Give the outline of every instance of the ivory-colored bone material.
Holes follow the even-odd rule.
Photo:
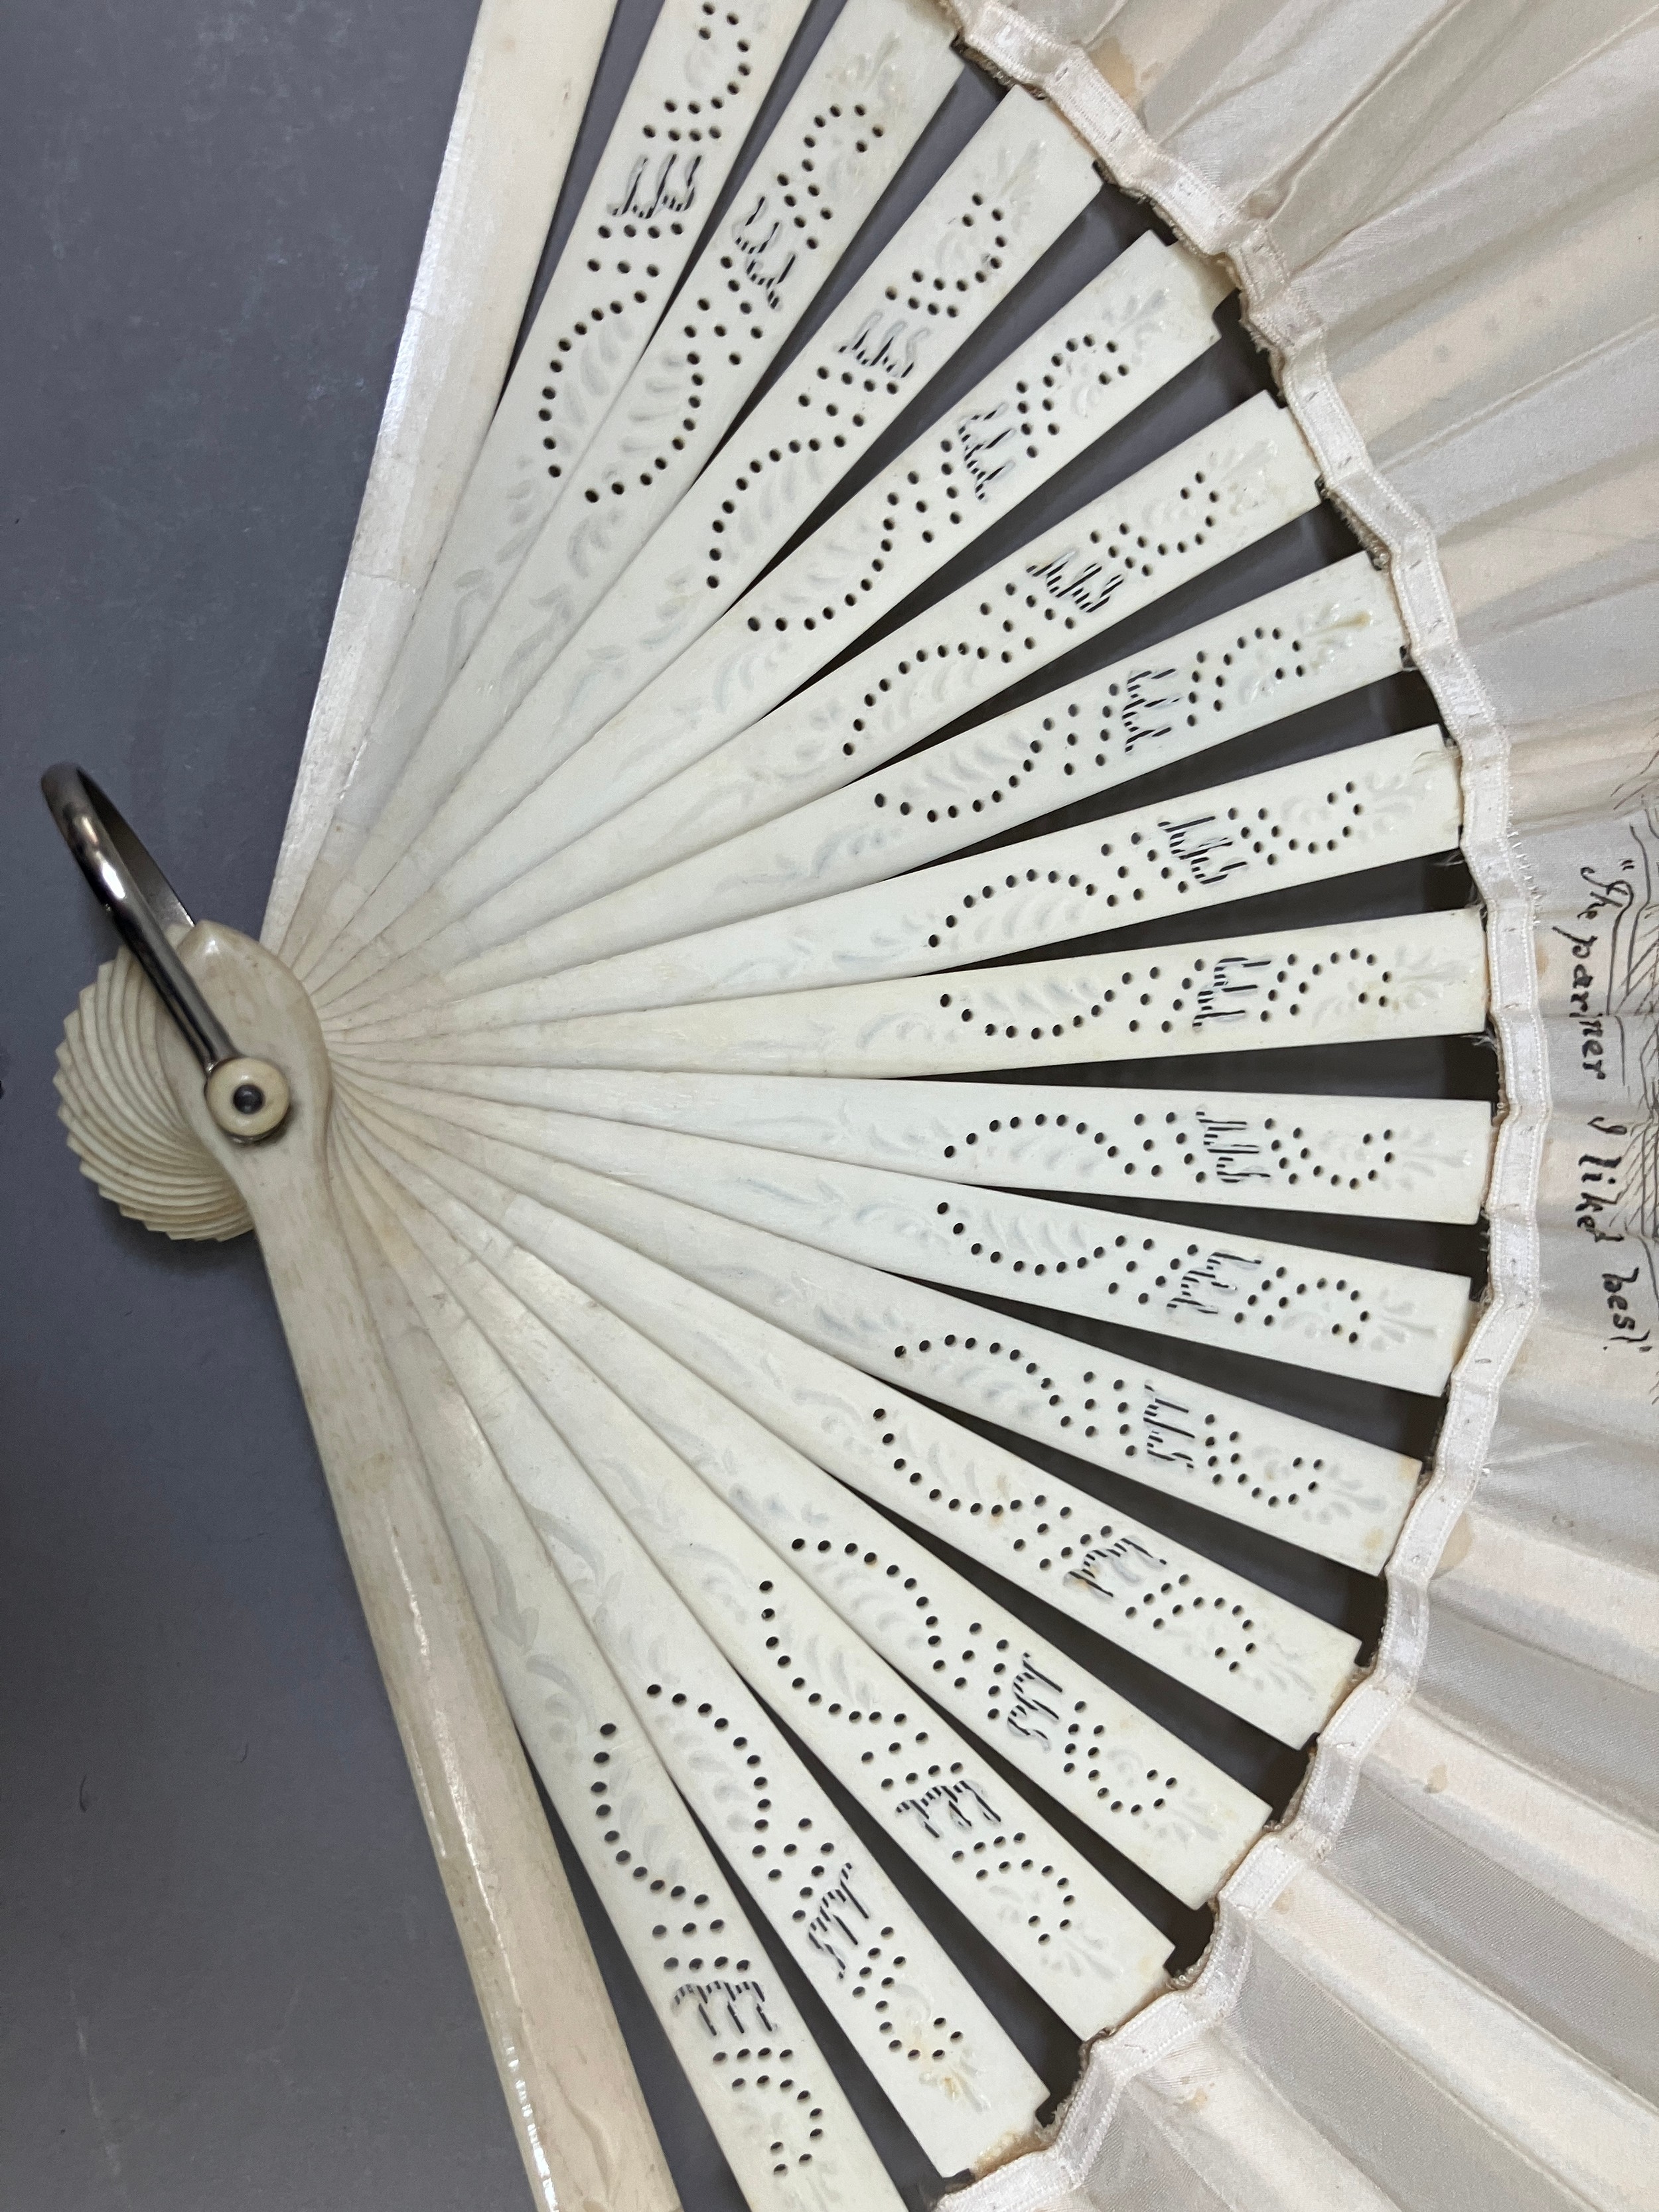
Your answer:
[[[485,2021],[532,2188],[546,2212],[574,2205],[620,2212],[672,2212],[678,2198],[539,1804],[459,1565],[367,1306],[331,1192],[326,1151],[331,1079],[320,1036],[304,991],[275,957],[235,932],[203,922],[180,945],[181,957],[237,1036],[285,1070],[293,1098],[282,1133],[264,1145],[238,1146],[224,1137],[204,1102],[200,1067],[170,1028],[161,1047],[179,1107],[202,1145],[242,1193],[258,1233],[379,1661]]]

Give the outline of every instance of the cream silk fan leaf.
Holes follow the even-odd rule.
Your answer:
[[[1439,722],[1272,741],[1274,729],[1434,660],[1420,578],[1368,555],[1256,566],[1340,474],[1328,386],[1273,321],[1261,234],[1201,193],[1204,130],[1177,161],[1127,100],[1157,82],[1184,129],[1242,28],[1147,30],[1146,8],[1042,23],[992,6],[963,22],[1007,88],[994,89],[923,0],[664,0],[508,372],[508,356],[605,27],[604,9],[488,0],[421,284],[448,335],[411,319],[261,946],[173,914],[169,937],[216,1017],[293,1100],[275,1132],[243,1142],[222,1072],[208,1081],[126,952],[85,994],[62,1051],[63,1115],[87,1171],[124,1210],[179,1238],[258,1232],[538,2202],[658,2212],[677,2200],[529,1774],[532,1765],[754,2212],[870,2212],[900,2202],[860,2110],[989,2208],[1084,2203],[1115,2099],[1134,2098],[1248,1989],[1240,1947],[1396,1661],[1360,1682],[1361,1642],[1304,1595],[1382,1574],[1419,1494],[1419,1460],[1376,1440],[1378,1406],[1413,1401],[1423,1438],[1471,1331],[1471,1284],[1407,1231],[1477,1220],[1492,1152],[1485,1099],[1423,1095],[1424,1042],[1478,1036],[1487,1023],[1487,942],[1478,912],[1402,893],[1490,811]],[[1122,2166],[1123,2203],[1383,2204],[1388,2185],[1244,2057],[1204,2059],[1217,2103],[1197,2134]],[[1200,417],[1180,397],[1217,339],[1225,269],[1148,229],[1086,268],[1070,248],[1099,207],[1101,154],[1246,277],[1297,410],[1262,392]],[[1332,1729],[1300,1821],[1279,1836],[1229,1744],[1304,1747]],[[1097,2051],[1049,2147],[1022,2004]],[[1166,1996],[1172,1927],[1225,1888],[1220,1936],[1194,1995]],[[1401,550],[1348,448],[1345,495],[1377,552]],[[1302,1908],[1295,1940],[1334,1958],[1343,1893]],[[1237,2123],[1238,2194],[1199,2195]],[[1403,1071],[1355,1096],[1346,1066]]]

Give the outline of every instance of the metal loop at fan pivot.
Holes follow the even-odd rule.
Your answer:
[[[55,822],[77,864],[204,1070],[205,1102],[217,1126],[237,1142],[257,1142],[274,1135],[287,1121],[291,1099],[287,1079],[273,1062],[240,1053],[180,959],[169,933],[191,929],[194,920],[145,847],[102,790],[71,763],[60,763],[45,771],[40,785]]]

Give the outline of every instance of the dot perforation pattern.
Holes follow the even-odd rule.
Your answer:
[[[613,1389],[620,1391],[659,1437],[859,1634],[933,1700],[1187,1903],[1201,1904],[1216,1888],[1267,1817],[1267,1806],[1098,1681],[1077,1663],[603,1305],[548,1268],[512,1261],[501,1263],[502,1279]],[[445,1217],[473,1249],[486,1249],[489,1231],[457,1204]],[[757,1585],[763,1623],[775,1620],[773,1570]],[[1152,1763],[1164,1780],[1156,1804],[1139,1787]],[[695,1492],[682,1507],[685,1522],[699,1520]]]
[[[487,715],[488,744],[469,710],[441,712],[423,733],[355,861],[351,890],[369,894],[317,957],[308,979],[316,991],[357,981],[362,950],[386,930],[391,955],[429,935],[433,920],[418,894],[450,867],[449,902],[474,903],[499,859],[514,874],[507,848],[538,831],[534,794],[565,758],[695,644],[747,578],[788,539],[907,401],[878,392],[844,414],[815,374],[856,321],[872,289],[879,297],[893,269],[946,267],[975,197],[1003,209],[1009,249],[932,350],[930,374],[984,318],[1098,188],[1092,166],[1066,125],[1040,104],[1018,90],[1008,95],[732,440],[567,642],[500,729]],[[745,568],[726,567],[720,597],[707,589],[704,544],[727,500],[742,517]],[[497,829],[479,836],[479,804]],[[985,254],[968,246],[972,267],[984,267]]]
[[[584,450],[549,463],[550,474],[565,478],[557,511],[527,550],[441,711],[448,730],[465,728],[474,746],[515,707],[611,582],[694,482],[755,386],[863,224],[960,70],[944,19],[916,0],[852,0],[835,22],[727,211]],[[559,392],[550,383],[540,413],[550,425]],[[573,355],[570,375],[580,382],[584,370]]]
[[[560,855],[567,911],[532,937],[457,965],[450,988],[458,996],[878,878],[904,871],[1381,678],[1395,671],[1403,639],[1385,580],[1361,554],[919,753],[882,774],[864,773],[978,702],[976,657],[920,652],[929,638],[921,625],[863,654],[628,808]],[[1206,714],[1165,711],[1178,678],[1198,691],[1214,665]],[[372,996],[376,1016],[395,1015],[401,999],[389,974]],[[1298,657],[1285,665],[1279,650],[1288,637]],[[965,700],[956,688],[964,668],[973,680]]]
[[[1476,913],[1464,910],[1252,934],[977,970],[959,975],[948,993],[927,977],[502,1028],[491,1036],[490,1057],[496,1064],[867,1077],[934,1075],[1406,1036],[1480,1032],[1486,1021],[1485,945]],[[477,1050],[466,1037],[431,1035],[396,1047],[400,1066],[460,1062]],[[337,1041],[337,1055],[374,1070],[374,1049]]]
[[[811,1984],[830,2001],[846,2033],[920,2141],[943,2167],[961,2161],[964,2140],[994,2142],[996,2130],[1024,2126],[1040,2087],[994,2021],[694,1618],[511,1375],[463,1304],[477,1308],[482,1287],[429,1216],[409,1208],[403,1219],[426,1265],[404,1267],[434,1338],[655,1755]],[[705,1882],[678,1899],[657,1841],[623,1832],[607,1741],[591,1752],[573,1830],[608,1862],[608,1881],[640,1896],[660,1951],[651,1984],[672,2008],[676,1993],[744,1976],[736,1961],[756,1957]],[[773,2092],[784,2069],[775,2037],[771,2062],[732,2060],[731,2082]],[[847,2003],[853,1988],[884,1994],[883,2006]]]
[[[535,1103],[545,1108],[762,1146],[782,1152],[1030,1190],[1109,1194],[1455,1222],[1477,1218],[1492,1149],[1492,1115],[1484,1102],[1066,1085],[943,1084],[567,1072],[551,1072],[538,1083]],[[485,1079],[504,1097],[503,1071]]]
[[[558,1210],[544,1257],[817,1463],[866,1492],[885,1480],[860,1370],[1000,1427],[1364,1570],[1378,1571],[1403,1519],[1420,1472],[1416,1461],[1114,1352],[1110,1357],[1027,1319],[1018,1334],[987,1331],[985,1310],[950,1293],[875,1271],[682,1202],[535,1156],[533,1127],[484,1101],[426,1096],[451,1121],[404,1115],[409,1132],[428,1138],[432,1170],[492,1221],[521,1220],[531,1247],[544,1232],[540,1215],[514,1195],[518,1191]],[[1030,1480],[1029,1464],[942,1415],[912,1403],[906,1417],[925,1431],[914,1460],[991,1470],[963,1479],[992,1486]],[[927,1502],[908,1485],[910,1518]],[[516,1182],[499,1180],[507,1162]]]
[[[1128,1540],[1159,1566],[1206,1601],[1164,1620],[1083,1605],[1049,1557],[1025,1561],[1018,1528],[1009,1546],[987,1541],[1003,1534],[998,1512],[973,1534],[975,1553],[1221,1704],[1295,1744],[1306,1740],[1346,1686],[1354,1650],[1352,1639],[1123,1516],[1101,1528],[1085,1522],[1090,1541]],[[984,1507],[1023,1496],[1033,1470],[939,1418],[928,1455],[900,1450],[869,1431],[866,1388],[844,1371],[800,1400],[815,1409],[805,1434],[793,1416],[764,1413],[765,1423],[869,1495],[957,1544]],[[774,1238],[652,1194],[647,1237],[669,1263],[749,1303],[747,1260],[764,1261],[772,1249],[788,1252],[785,1311],[805,1302],[818,1338],[843,1312],[864,1313],[872,1296],[885,1302],[872,1311],[926,1317],[936,1295]],[[627,1316],[641,1314],[640,1264],[605,1242],[592,1247],[574,1224],[585,1219],[605,1235],[638,1238],[639,1198],[612,1178],[521,1157],[526,1164],[514,1187],[538,1203],[515,1203],[485,1176],[460,1173],[460,1182],[498,1218],[509,1207],[524,1246]],[[800,1370],[804,1357],[784,1338],[768,1358],[743,1364],[757,1382],[761,1407],[775,1399],[778,1376]],[[910,1346],[883,1343],[863,1327],[842,1351],[904,1379]],[[682,1314],[668,1324],[672,1349],[699,1373],[708,1370]],[[1252,1647],[1216,1642],[1206,1609],[1218,1620],[1249,1620]],[[985,1317],[975,1307],[945,1302],[969,1330]],[[436,1157],[430,1164],[447,1186],[457,1180],[455,1163]],[[1055,1504],[1077,1504],[1082,1497],[1062,1485]],[[847,1410],[827,1428],[824,1408],[838,1403]],[[662,1337],[661,1311],[640,1326]],[[651,1461],[651,1448],[636,1446],[630,1466]],[[541,1213],[540,1201],[558,1206],[558,1215]],[[540,1303],[533,1283],[520,1286]]]
[[[629,799],[673,772],[678,761],[706,754],[808,672],[786,636],[746,638],[754,605],[791,590],[797,573],[816,586],[846,550],[832,541],[845,531],[855,554],[866,524],[879,527],[891,487],[880,478],[826,525],[827,544],[811,539],[704,638],[677,667],[678,688],[647,686],[629,710],[546,780],[431,892],[385,933],[373,975],[348,968],[320,997],[329,1018],[353,991],[370,1019],[406,973],[444,973],[444,994],[459,995],[561,964],[569,942],[562,923],[543,924],[582,896],[586,832],[615,813],[625,823]],[[1309,451],[1286,416],[1263,395],[1164,455],[1066,523],[1030,544],[854,662],[866,691],[878,697],[890,684],[932,685],[937,723],[993,693],[1117,617],[1110,611],[1086,618],[1057,602],[1032,572],[1053,567],[1054,550],[1127,516],[1149,531],[1188,479],[1218,499],[1202,546],[1178,537],[1157,538],[1149,578],[1128,574],[1113,606],[1124,614],[1304,510],[1316,496]],[[999,605],[1009,606],[1004,642],[993,649],[980,635]],[[851,724],[840,745],[844,766],[858,742]],[[617,849],[601,825],[592,839],[598,851]],[[894,465],[904,478],[913,473],[908,455]],[[981,669],[964,691],[959,671]],[[466,957],[500,944],[501,953]],[[394,963],[420,948],[405,969]]]
[[[664,943],[364,1030],[363,1036],[398,1037],[417,1025],[429,1030],[493,1029],[502,1024],[813,988],[948,969],[1099,936],[1122,927],[1267,894],[1455,848],[1462,816],[1456,762],[1434,727],[1322,757],[930,869]]]
[[[568,690],[593,729],[606,689],[618,690],[617,638],[629,635],[635,651],[615,714],[589,744],[552,770],[448,886],[476,904],[646,787],[764,714],[1190,360],[1214,342],[1212,283],[1187,256],[1146,238],[1138,242],[766,576],[752,580],[883,424],[878,408],[896,411],[907,395],[848,391],[836,317],[769,395],[587,623],[522,710],[541,735],[537,766],[546,772],[548,732],[561,726]],[[1237,477],[1199,486],[1202,525],[1149,543],[1121,587],[1127,601],[1166,589],[1183,562],[1200,568],[1268,524],[1244,520],[1281,497],[1280,477],[1312,486],[1304,450],[1277,469],[1276,416],[1271,404],[1210,438]],[[1052,652],[1083,636],[1092,617],[1074,605],[1045,538],[1016,562],[1021,621],[1053,635]],[[1053,411],[1014,442],[994,475],[970,467],[975,422],[1045,402]],[[1120,503],[1120,521],[1137,524],[1138,483]],[[638,732],[650,730],[651,774],[638,759]],[[501,738],[510,761],[519,747],[510,725]],[[667,663],[641,685],[639,667]],[[1012,641],[995,664],[1012,667]],[[961,232],[975,212],[969,191]],[[838,315],[861,309],[857,292]]]
[[[498,1671],[544,1783],[750,2204],[763,2212],[814,2212],[898,2203],[844,2096],[726,1881],[530,1528],[494,1469],[480,1470],[459,1520],[461,1558],[477,1591]]]
[[[536,1495],[593,1575],[602,1558],[606,1608],[635,1603],[655,1678],[646,1692],[690,1726],[694,1714],[717,1737],[732,1725],[732,1690],[714,1687],[725,1667],[736,1668],[945,1893],[974,1914],[987,1937],[1081,2035],[1121,2018],[1153,1985],[1168,1945],[939,1714],[916,1703],[902,1681],[732,1510],[711,1497],[684,1462],[559,1339],[514,1309],[495,1279],[464,1263],[445,1267],[446,1278],[496,1342],[509,1344],[524,1385],[545,1404],[600,1496],[570,1477]],[[757,1880],[788,1881],[799,1860],[819,1880],[833,1854],[811,1814],[775,1823],[757,1803],[743,1853]],[[945,1826],[918,1814],[918,1795],[945,1788],[955,1808]],[[694,1694],[702,1636],[709,1640],[702,1698]],[[644,1554],[664,1579],[644,1574]]]

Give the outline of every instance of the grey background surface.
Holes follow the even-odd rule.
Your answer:
[[[117,1216],[76,1174],[55,1121],[51,1066],[64,1016],[112,944],[34,793],[40,767],[68,755],[105,782],[197,911],[256,932],[472,21],[472,0],[17,1],[0,31],[10,311],[3,325],[3,679],[0,679],[5,1097],[0,1113],[5,1267],[0,1293],[4,1788],[0,1809],[0,2203],[28,2212],[521,2208],[525,2185],[253,1245],[175,1249]],[[1108,484],[1267,381],[1235,327],[1218,350],[975,556],[975,567],[1083,493]],[[691,2212],[735,2204],[729,2177],[598,1922],[595,1934]],[[1132,1508],[1369,1636],[1379,1618],[1376,1588],[1119,1487]],[[1146,214],[1105,194],[951,375],[961,389],[1141,228]],[[1476,1048],[1432,1043],[1361,1055],[1279,1054],[1273,1080],[1339,1089],[1486,1091],[1491,1064]],[[1329,516],[1311,518],[1121,633],[1110,655],[1341,554],[1349,543]],[[1282,1803],[1302,1764],[1094,1644],[1106,1676]],[[1406,677],[1228,750],[1226,773],[1431,720],[1422,689]],[[1281,1402],[1422,1451],[1436,1418],[1425,1402],[1255,1372]],[[1025,2003],[967,1928],[930,1907],[1057,2090],[1074,2055],[1056,2023]],[[1444,866],[1389,873],[1342,893],[1345,913],[1463,902],[1463,877]],[[576,167],[580,184],[654,9],[625,0]],[[1479,1267],[1473,1237],[1387,1225],[1332,1239],[1404,1258]],[[894,198],[902,213],[991,101],[976,81],[956,96]],[[1101,1850],[1100,1862],[1195,1955],[1206,1927]],[[927,2182],[915,2148],[854,2080],[864,2111],[908,2192]],[[1247,1061],[1220,1079],[1263,1081]]]

